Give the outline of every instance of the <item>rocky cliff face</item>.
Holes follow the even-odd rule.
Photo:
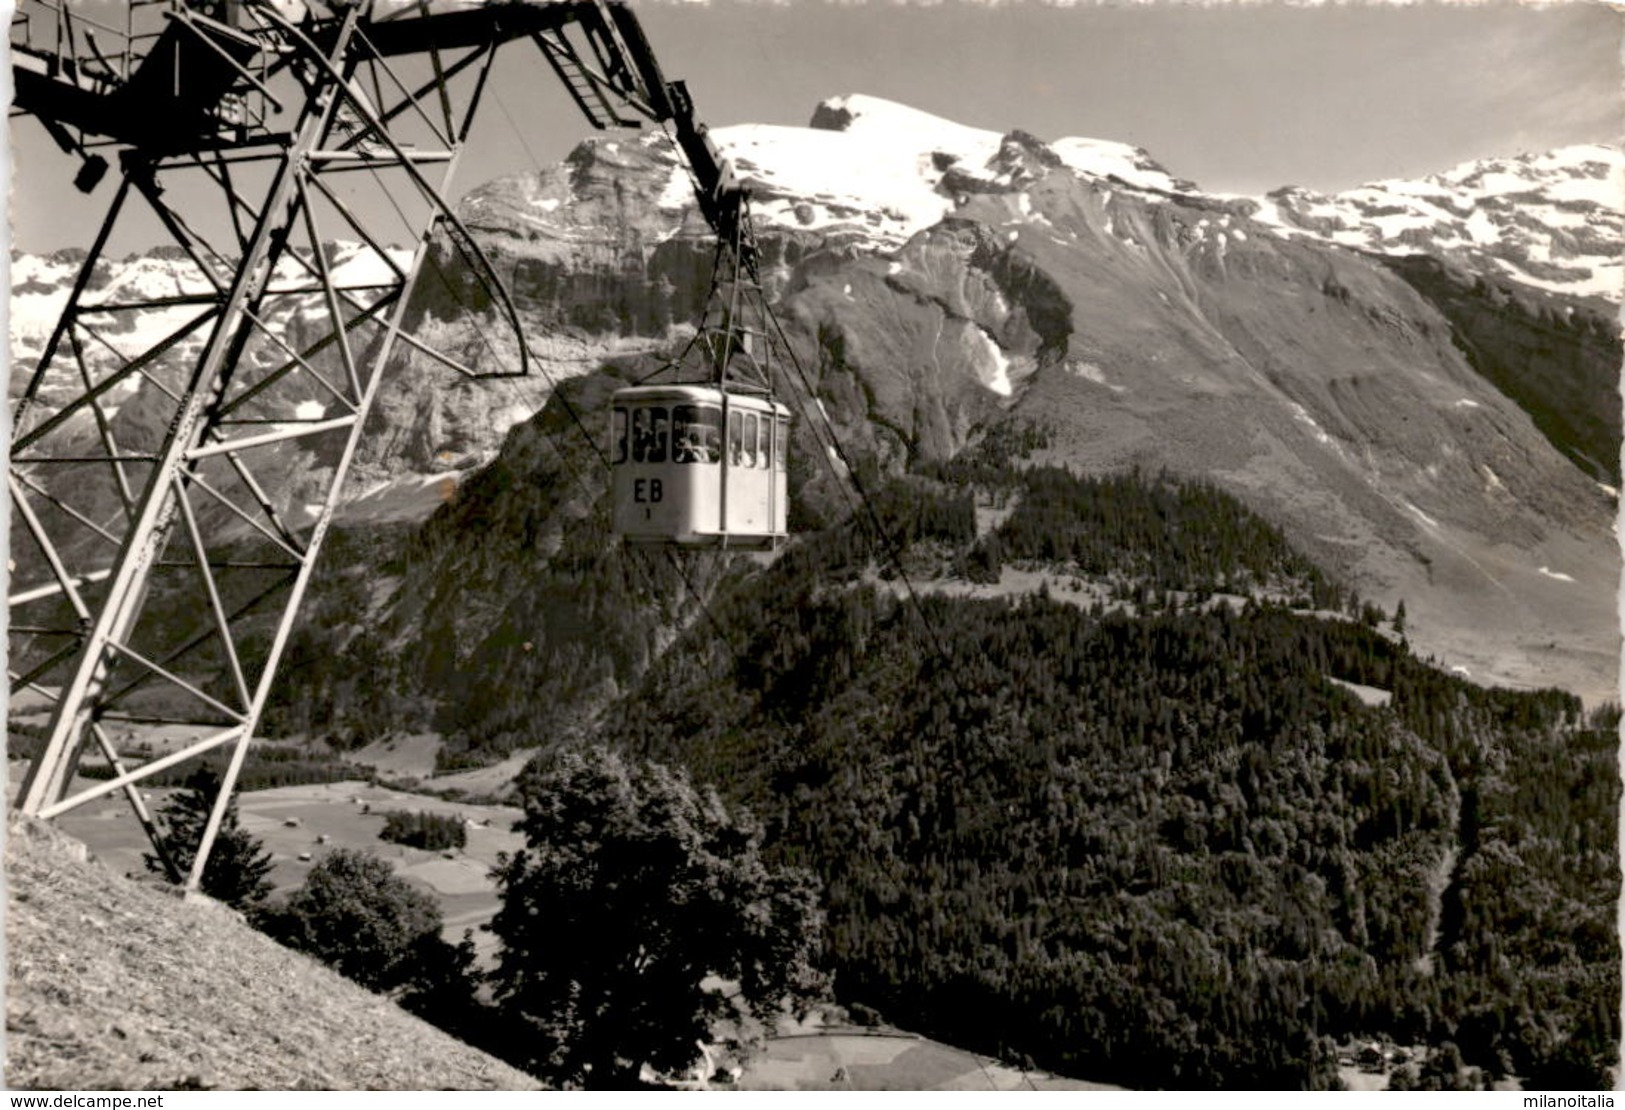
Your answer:
[[[798,405],[796,498],[814,511],[839,505],[813,428],[826,415],[850,454],[888,471],[952,455],[1006,411],[1051,429],[1047,459],[1092,472],[1133,465],[1213,479],[1286,526],[1297,544],[1386,606],[1405,599],[1416,646],[1484,681],[1563,685],[1597,698],[1615,691],[1617,644],[1611,607],[1619,563],[1610,533],[1619,433],[1606,377],[1621,352],[1606,300],[1534,289],[1539,283],[1588,292],[1611,273],[1606,255],[1620,240],[1618,207],[1603,203],[1619,159],[1601,151],[1508,163],[1340,199],[1284,191],[1264,199],[1207,195],[1123,144],[975,130],[863,96],[824,103],[809,128],[723,127],[712,134],[751,191],[766,280],[806,378],[783,383]],[[580,429],[532,420],[557,381],[590,373],[607,360],[647,366],[689,334],[706,290],[713,249],[683,168],[665,137],[591,140],[549,171],[487,183],[464,199],[463,213],[514,293],[542,373],[523,383],[461,383],[417,356],[403,358],[383,391],[349,511],[349,523],[420,521],[509,440],[504,482],[525,482],[515,460]],[[411,326],[478,366],[512,365],[512,344],[447,250],[439,252],[418,285]],[[458,592],[514,588],[513,575],[461,575],[470,553],[447,548],[435,562],[437,612],[501,612],[505,602]],[[426,627],[422,590],[390,591],[377,618],[402,631]],[[516,511],[515,535],[557,534],[554,499]],[[461,631],[451,671],[501,647],[473,625]],[[1514,239],[1525,258],[1565,256],[1564,273],[1512,265]],[[586,455],[577,460],[586,497],[603,482]],[[516,615],[500,637],[523,644],[527,619]],[[1440,214],[1426,229],[1414,214],[1430,204]]]
[[[1612,307],[1547,292],[1503,278],[1485,277],[1429,255],[1389,256],[1384,260],[1452,323],[1454,341],[1477,371],[1526,410],[1554,445],[1590,476],[1616,489],[1620,483],[1621,411],[1619,401],[1620,354],[1618,325]]]

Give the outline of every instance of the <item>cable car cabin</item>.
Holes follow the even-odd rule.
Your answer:
[[[789,431],[789,409],[764,397],[734,393],[707,385],[663,385],[622,388],[613,395],[611,438],[615,531],[630,543],[772,549],[787,535],[788,489],[786,467]]]

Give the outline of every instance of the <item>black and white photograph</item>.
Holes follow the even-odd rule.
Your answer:
[[[7,0],[10,186],[4,1087],[17,1092],[454,1091],[989,1092],[1486,1091],[1523,1106],[1609,1106],[1620,1078],[1621,307],[1625,302],[1625,7],[1613,3],[940,0]]]

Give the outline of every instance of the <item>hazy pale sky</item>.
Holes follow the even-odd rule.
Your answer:
[[[1170,171],[1213,191],[1257,193],[1290,183],[1333,191],[1383,177],[1422,175],[1477,157],[1543,150],[1578,142],[1619,142],[1621,134],[1621,9],[1597,2],[1300,6],[1266,3],[1197,6],[1168,3],[1078,4],[939,2],[935,3],[720,0],[702,4],[646,0],[635,5],[667,77],[687,79],[701,117],[714,126],[750,122],[804,125],[824,97],[860,92],[889,98],[972,125],[999,130],[1022,129],[1049,140],[1075,134],[1143,146]],[[513,43],[497,65],[497,99],[486,106],[460,173],[460,191],[494,176],[557,159],[590,133],[530,44]],[[87,200],[71,189],[72,168],[31,120],[14,123],[13,245],[29,251],[87,243],[112,184]]]

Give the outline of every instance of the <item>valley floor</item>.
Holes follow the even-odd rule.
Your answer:
[[[482,961],[489,963],[496,941],[478,929],[497,909],[497,893],[487,874],[498,853],[523,846],[511,827],[520,812],[512,807],[454,803],[355,781],[248,792],[240,796],[241,825],[261,840],[274,857],[273,881],[281,892],[301,884],[313,861],[329,845],[367,848],[390,860],[401,874],[438,896],[445,916],[445,936],[454,943],[470,928]],[[899,1030],[825,1025],[815,1018],[775,1036],[734,1083],[719,1075],[708,1088],[762,1091],[828,1090],[1116,1090],[1106,1085],[1016,1069],[979,1055]],[[48,978],[53,946],[45,937],[76,936],[76,930],[44,929],[29,910],[12,916],[7,935],[13,952],[12,1056],[7,1076],[12,1086],[164,1086],[167,1079],[138,1061],[149,1035],[138,1036],[136,1063],[117,1050],[125,1038],[114,1031],[109,1055],[94,1047],[112,1030],[155,1029],[180,1045],[186,1035],[142,1016],[126,1021],[103,1012],[119,998],[111,982],[92,987]],[[155,881],[144,881],[143,837],[122,795],[87,805],[60,819],[61,832],[26,828],[7,858],[15,893],[31,899],[31,838],[43,837],[50,851],[85,856],[97,890],[88,899],[70,896],[56,910],[82,920],[78,931],[118,918],[129,929],[138,914],[146,920],[134,932],[195,929],[191,916],[230,918],[227,930],[253,932],[218,905],[183,904]],[[467,847],[454,853],[425,852],[378,840],[377,831],[390,808],[454,814],[469,822]],[[210,1086],[309,1086],[291,1060],[270,1068],[264,1077],[231,1070],[229,1048],[217,1059],[195,1045],[186,1050],[192,1071],[172,1077],[174,1085],[195,1080]],[[377,1012],[419,1024],[392,1006],[346,983],[345,989],[363,995]],[[161,995],[138,982],[124,993],[137,1010]],[[38,994],[54,996],[57,989],[74,1004],[49,1006]],[[340,1072],[324,1072],[321,1082],[351,1086]],[[150,791],[149,805],[160,808],[170,790]],[[93,960],[75,972],[95,978],[98,963]],[[153,957],[183,967],[175,951]],[[266,1034],[277,1045],[292,1038],[274,1030]],[[25,768],[14,763],[9,770],[14,785]],[[254,941],[279,952],[274,943],[253,933]],[[315,969],[314,963],[289,952],[288,958]],[[188,962],[204,977],[212,973],[195,960]],[[130,959],[134,939],[118,951]],[[154,1065],[171,1066],[171,1057],[163,1054]]]
[[[465,804],[370,785],[359,781],[283,787],[240,794],[240,824],[271,852],[274,866],[270,878],[279,893],[297,888],[329,845],[368,849],[390,862],[398,873],[438,898],[444,915],[446,939],[454,943],[472,928],[477,951],[483,959],[494,949],[495,939],[478,929],[497,911],[497,893],[488,873],[500,853],[522,848],[522,838],[511,829],[520,812],[514,807]],[[140,877],[146,873],[142,858],[145,842],[127,802],[119,795],[86,805],[60,818],[63,831],[84,842],[95,856],[117,873]],[[379,839],[385,813],[392,810],[422,811],[456,816],[465,822],[468,840],[465,848],[447,852],[423,851]],[[158,810],[171,790],[151,790],[148,805]]]
[[[735,1086],[741,1090],[766,1091],[903,1090],[934,1091],[1042,1091],[1123,1090],[1119,1087],[1016,1069],[992,1059],[897,1030],[817,1025],[785,1033],[771,1040],[761,1056],[751,1061]]]

